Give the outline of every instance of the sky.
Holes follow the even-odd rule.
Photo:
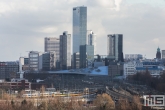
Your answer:
[[[1,0],[0,3],[0,52],[0,61],[14,61],[18,60],[20,56],[28,56],[28,51],[39,51],[44,52],[44,37],[59,37],[64,31],[68,31],[72,35],[72,11],[73,7],[80,6],[87,6],[87,29],[92,30],[97,36],[96,40],[97,48],[97,53],[103,55],[107,55],[107,34],[123,34],[123,54],[141,54],[148,58],[155,58],[156,54],[156,51],[159,45],[161,50],[165,50],[165,0]]]

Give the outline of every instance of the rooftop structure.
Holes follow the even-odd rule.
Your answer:
[[[143,55],[139,54],[125,54],[125,60],[136,60],[143,59]]]

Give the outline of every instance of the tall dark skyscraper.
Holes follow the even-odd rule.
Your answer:
[[[114,35],[110,34],[106,37],[108,37],[107,42],[107,48],[108,56],[113,59],[117,61],[123,61],[123,35],[121,34],[112,34]]]
[[[74,7],[73,10],[73,53],[79,52],[80,45],[86,45],[86,40],[87,24],[87,7],[83,6],[79,6],[81,7]]]
[[[161,54],[159,46],[157,49],[156,57],[157,59],[161,59]]]
[[[70,69],[71,67],[71,34],[67,34],[69,33],[66,31],[62,33],[64,34],[62,35],[60,35],[60,61],[61,69]]]

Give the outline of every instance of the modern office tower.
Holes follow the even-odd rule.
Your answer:
[[[34,51],[30,51],[29,54],[29,70],[34,71],[38,71],[42,69],[42,53],[40,52]]]
[[[25,57],[20,57],[19,60],[22,66],[22,71],[26,71],[29,70],[29,58]]]
[[[143,59],[143,55],[139,54],[125,54],[125,60],[136,60]]]
[[[54,52],[45,52],[44,54],[43,52],[42,59],[42,70],[44,71],[48,71],[55,70],[56,66],[56,53]]]
[[[108,35],[107,44],[107,48],[108,56],[113,59],[117,61],[123,61],[123,35],[121,34],[112,34],[114,35],[110,34]]]
[[[87,7],[83,6],[79,6],[81,7],[74,7],[73,10],[73,53],[79,52],[80,45],[85,45],[86,43],[86,39],[87,23]]]
[[[96,52],[96,34],[95,34],[90,30],[88,30],[87,33],[87,45],[93,45],[94,47],[94,55],[98,54]]]
[[[56,60],[59,61],[59,45],[60,41],[59,38],[51,37],[46,37],[45,40],[45,52],[54,52],[55,50],[56,56]]]
[[[162,59],[165,59],[165,50],[162,50]]]
[[[157,49],[156,57],[157,59],[161,59],[161,54],[159,46]]]
[[[77,53],[73,53],[73,68],[76,69],[80,68],[80,53],[78,51]]]
[[[94,59],[94,46],[92,45],[81,45],[80,48],[80,68],[85,68],[90,65],[90,64]]]
[[[70,69],[71,67],[71,34],[67,34],[69,33],[66,31],[62,33],[64,34],[62,35],[60,35],[60,63],[61,67],[60,65],[61,69],[65,70],[63,69]]]
[[[12,61],[8,62],[0,62],[0,79],[11,78],[15,78],[17,73],[18,71],[19,73],[19,62],[17,61]]]

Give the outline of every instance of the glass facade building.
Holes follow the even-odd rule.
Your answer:
[[[87,24],[87,7],[83,6],[79,6],[81,7],[74,7],[73,10],[73,53],[79,52],[80,45],[85,45],[87,40],[86,40]]]
[[[17,74],[18,71],[19,73],[19,62],[17,61],[12,61],[10,62],[0,62],[0,79],[11,78],[15,78],[13,76]]]
[[[92,45],[81,45],[80,48],[80,68],[86,68],[88,65],[88,63],[94,60],[94,46]]]

